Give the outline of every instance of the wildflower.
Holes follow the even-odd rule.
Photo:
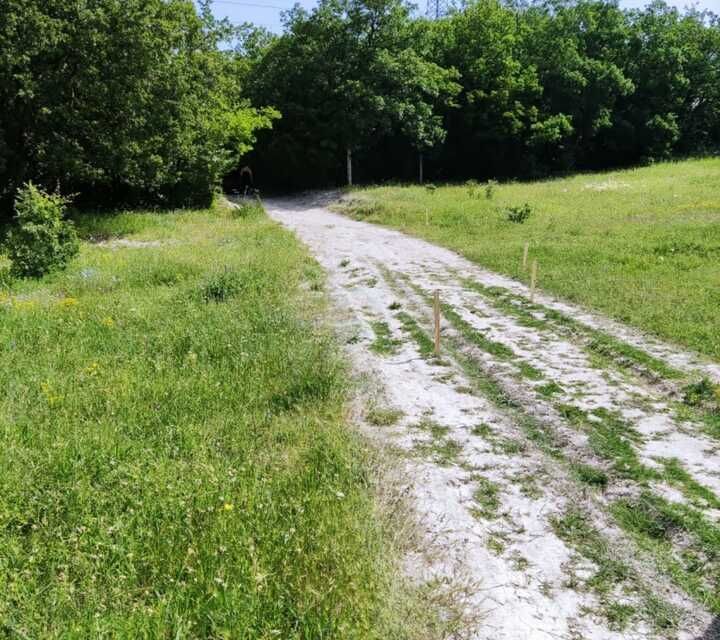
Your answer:
[[[53,391],[51,386],[49,382],[44,382],[40,384],[41,390],[47,401],[49,406],[52,407],[56,405],[60,400],[60,396],[56,395]]]
[[[13,300],[11,302],[14,308],[21,310],[29,310],[34,308],[37,306],[37,302],[33,300]]]
[[[66,297],[59,301],[58,305],[63,308],[70,308],[79,305],[79,300],[75,298],[71,297]]]
[[[94,376],[98,374],[99,372],[100,367],[98,363],[96,362],[92,362],[87,368],[86,366],[85,373],[89,376]]]
[[[225,502],[222,507],[222,510],[225,511],[231,511],[234,509],[234,505],[231,503]]]
[[[110,328],[114,327],[115,323],[113,319],[110,317],[106,317],[101,320],[101,324],[106,327]]]

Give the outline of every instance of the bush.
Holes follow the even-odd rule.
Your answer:
[[[525,222],[528,219],[532,212],[532,210],[529,204],[525,203],[524,205],[511,207],[507,210],[507,217],[509,221],[514,223],[521,224]]]
[[[79,243],[76,232],[72,223],[63,219],[67,200],[61,196],[44,192],[28,182],[17,194],[15,202],[15,218],[16,224],[9,232],[7,241],[8,255],[12,263],[11,270],[12,274],[19,277],[40,277],[52,271],[65,268],[67,264],[79,251]]]

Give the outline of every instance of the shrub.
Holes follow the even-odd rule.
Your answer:
[[[40,277],[52,271],[65,268],[68,263],[79,251],[79,243],[75,229],[72,223],[63,219],[66,206],[68,201],[60,195],[47,193],[28,182],[18,193],[15,202],[15,218],[16,224],[9,232],[7,241],[8,255],[12,263],[11,272],[17,277]]]
[[[525,203],[524,205],[511,207],[507,210],[507,217],[509,221],[514,223],[521,224],[525,222],[528,219],[532,212],[532,210],[529,204]]]

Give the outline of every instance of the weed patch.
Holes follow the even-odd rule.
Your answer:
[[[477,475],[472,477],[476,487],[473,493],[474,506],[472,507],[471,511],[475,517],[486,519],[493,519],[498,517],[498,511],[500,507],[499,490],[496,484],[486,478]]]
[[[383,355],[391,355],[397,352],[401,342],[393,338],[391,330],[387,323],[383,322],[373,322],[371,325],[376,337],[370,347],[373,352]]]
[[[235,296],[241,291],[242,283],[240,276],[236,271],[226,266],[221,269],[211,274],[201,286],[201,293],[204,300],[208,302],[224,302]]]
[[[397,423],[405,414],[400,410],[391,408],[373,407],[366,414],[366,418],[369,423],[375,426],[391,426]]]

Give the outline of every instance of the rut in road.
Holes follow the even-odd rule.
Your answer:
[[[406,235],[330,212],[311,197],[267,201],[268,214],[297,233],[327,272],[338,323],[353,365],[375,390],[365,414],[367,428],[378,442],[397,451],[426,542],[407,565],[417,580],[463,586],[467,597],[463,604],[478,622],[466,636],[487,640],[657,638],[716,638],[720,598],[720,431],[702,407],[682,403],[682,386],[703,377],[720,381],[720,366],[606,319],[540,294],[532,304],[525,285],[482,269],[451,252]],[[432,356],[432,293],[438,289],[443,303],[443,355]]]

